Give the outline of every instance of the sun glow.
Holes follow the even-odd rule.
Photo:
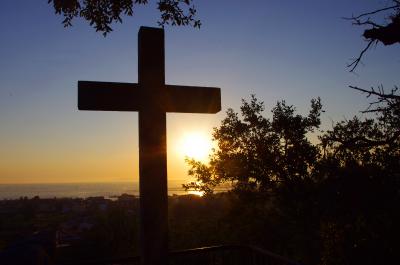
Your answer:
[[[181,139],[179,146],[179,150],[184,156],[195,159],[195,160],[206,161],[212,149],[213,144],[209,136],[203,133],[192,132],[194,133],[189,133],[184,135]]]
[[[195,195],[201,197],[204,195],[204,191],[192,190],[190,190],[186,193],[193,195]]]

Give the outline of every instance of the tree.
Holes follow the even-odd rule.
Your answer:
[[[374,45],[381,43],[385,45],[400,44],[400,1],[396,0],[391,0],[391,4],[387,6],[368,12],[362,13],[356,16],[353,16],[347,19],[352,21],[353,25],[368,27],[364,31],[363,35],[368,44],[360,53],[358,57],[349,64],[350,72],[354,72],[366,52]],[[382,86],[378,86],[378,88],[371,87],[370,89],[361,88],[356,86],[348,86],[351,88],[366,94],[369,97],[376,98],[363,113],[373,113],[377,114],[380,121],[391,125],[391,131],[396,131],[400,126],[400,96],[398,93],[398,86],[396,86],[388,92]],[[400,137],[398,133],[392,135],[392,139]],[[378,22],[379,16],[384,18],[382,22]]]
[[[315,132],[319,128],[322,105],[319,98],[311,100],[311,107],[309,113],[304,116],[296,113],[295,107],[288,104],[284,101],[279,101],[272,110],[272,118],[263,117],[264,104],[252,96],[249,102],[243,99],[239,114],[232,109],[228,110],[219,127],[214,129],[213,137],[218,146],[211,156],[208,164],[193,160],[187,160],[190,167],[189,174],[198,181],[184,185],[185,188],[205,191],[206,195],[211,197],[214,190],[219,184],[228,183],[233,187],[229,193],[232,207],[226,219],[226,226],[231,228],[227,232],[234,243],[259,245],[285,256],[301,261],[307,264],[315,264],[318,260],[318,242],[311,240],[317,237],[318,218],[313,218],[316,214],[316,208],[310,202],[314,187],[311,170],[319,159],[319,148],[309,140],[308,134]]]
[[[72,22],[74,18],[79,17],[83,18],[89,22],[94,28],[105,36],[112,31],[111,25],[116,22],[122,23],[122,16],[134,16],[134,7],[148,4],[148,0],[104,0],[100,1],[94,0],[48,0],[48,3],[53,5],[56,14],[64,16],[63,25],[66,27],[72,26]],[[200,28],[201,24],[200,20],[196,19],[196,10],[193,4],[193,0],[158,0],[157,7],[162,16],[158,22],[160,26],[168,25],[168,24],[181,26],[190,25],[196,28]]]
[[[187,160],[190,166],[189,175],[196,177],[198,181],[184,185],[186,189],[198,189],[210,194],[217,185],[228,182],[232,184],[235,191],[246,194],[258,191],[263,192],[272,190],[278,186],[295,184],[299,179],[309,178],[309,168],[312,168],[317,160],[318,154],[317,148],[305,136],[319,127],[321,110],[322,106],[319,98],[311,100],[311,109],[308,116],[296,115],[294,107],[289,105],[284,101],[279,101],[272,111],[272,121],[263,117],[264,105],[253,96],[250,102],[243,100],[241,108],[242,120],[232,108],[227,111],[227,116],[221,123],[221,127],[214,129],[213,138],[218,144],[218,149],[212,154],[209,166],[194,160]]]
[[[322,248],[321,258],[324,264],[378,264],[385,260],[399,259],[399,251],[397,242],[400,231],[396,224],[400,221],[397,211],[400,200],[399,192],[400,188],[400,142],[399,133],[400,127],[394,128],[390,120],[382,116],[377,119],[369,119],[361,120],[355,116],[352,120],[338,122],[331,130],[320,136],[323,154],[314,173],[318,183],[318,189],[321,195],[318,199],[322,212],[320,234],[323,239],[321,243]]]
[[[322,106],[319,99],[312,100],[310,113],[306,116],[295,114],[295,108],[281,101],[273,108],[271,120],[262,116],[264,105],[253,96],[250,102],[244,101],[241,107],[241,115],[230,109],[218,128],[214,129],[213,138],[218,144],[218,148],[211,153],[209,165],[192,159],[187,161],[190,167],[189,174],[198,180],[183,187],[203,190],[209,195],[220,183],[231,182],[233,199],[231,212],[226,221],[232,223],[231,227],[244,227],[239,231],[233,230],[228,233],[240,243],[258,244],[306,264],[377,264],[383,259],[398,259],[397,235],[400,231],[396,224],[400,221],[398,210],[400,203],[400,149],[399,126],[395,126],[399,114],[379,111],[377,119],[361,119],[357,117],[336,123],[331,130],[319,134],[319,142],[309,141],[309,134],[319,129]]]
[[[368,12],[363,13],[346,19],[352,21],[353,25],[362,26],[369,26],[369,28],[364,31],[363,35],[365,39],[368,43],[366,47],[362,50],[357,58],[352,62],[348,66],[351,72],[353,72],[361,61],[362,58],[367,50],[368,50],[375,44],[382,43],[385,45],[392,45],[400,42],[400,1],[396,0],[391,0],[392,4],[388,6]],[[382,22],[377,22],[376,15],[383,15],[384,19]]]

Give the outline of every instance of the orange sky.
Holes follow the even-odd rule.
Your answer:
[[[126,124],[126,118],[112,124],[112,128],[108,128],[107,123],[112,117],[105,115],[103,125],[83,128],[82,137],[78,134],[73,137],[75,142],[70,140],[71,135],[43,135],[24,133],[6,143],[10,146],[0,149],[0,183],[51,183],[84,182],[138,181],[138,159],[137,114],[129,113],[131,124]],[[187,134],[200,132],[211,140],[212,127],[218,125],[215,115],[199,114],[192,115],[188,114],[168,114],[167,122],[168,166],[168,175],[170,180],[180,180],[184,183],[187,178],[187,166],[184,162],[185,152],[181,146],[181,139]],[[92,112],[94,119],[102,113]],[[116,113],[110,116],[121,115],[121,113]],[[86,133],[90,134],[94,137],[87,137]],[[89,119],[91,112],[87,113]],[[122,115],[127,117],[127,113]]]

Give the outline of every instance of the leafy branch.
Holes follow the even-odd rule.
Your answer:
[[[62,23],[65,27],[70,27],[74,18],[80,17],[88,21],[90,25],[105,36],[112,31],[111,25],[114,23],[122,23],[122,16],[134,16],[134,6],[144,5],[148,4],[148,0],[48,0],[48,4],[53,4],[54,9],[56,14],[64,16]],[[196,10],[193,4],[192,5],[193,0],[158,0],[157,4],[157,8],[161,14],[158,24],[163,27],[170,24],[174,26],[185,26],[190,25],[196,28],[200,28],[201,24],[200,20],[196,19]]]

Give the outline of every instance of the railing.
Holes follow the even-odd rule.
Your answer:
[[[302,265],[299,263],[291,260],[287,258],[257,247],[252,246],[232,245],[224,245],[222,246],[216,246],[177,251],[170,252],[169,259],[169,265]],[[133,257],[128,257],[97,261],[84,262],[78,263],[74,262],[74,264],[87,265],[140,265],[140,257],[137,256]]]
[[[169,263],[171,265],[182,265],[186,264],[201,265],[301,265],[298,263],[269,251],[263,250],[263,249],[251,246],[231,245],[221,246],[207,247],[173,252],[171,253]]]

